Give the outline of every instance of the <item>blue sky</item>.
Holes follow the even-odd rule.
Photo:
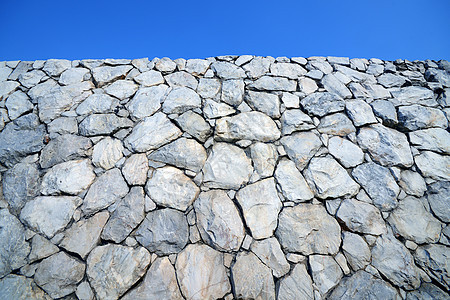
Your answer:
[[[219,1],[148,1],[128,0],[90,1],[0,0],[0,60],[30,60],[54,58],[79,59],[88,58],[138,58],[142,57],[199,58],[229,54],[250,54],[268,56],[341,56],[370,58],[374,57],[389,60],[400,58],[412,60],[419,59],[450,59],[450,0],[399,1],[393,0],[325,1],[289,1],[281,0],[237,1],[233,0]]]

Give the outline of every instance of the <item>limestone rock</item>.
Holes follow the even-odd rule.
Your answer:
[[[359,127],[367,124],[376,123],[377,121],[373,113],[371,106],[364,101],[362,100],[353,100],[355,101],[350,101],[346,102],[346,111],[350,118],[353,122],[355,126]]]
[[[222,117],[233,114],[237,111],[233,108],[229,105],[224,103],[219,103],[213,100],[207,99],[206,99],[203,106],[203,113],[206,118],[211,119]]]
[[[199,193],[199,189],[192,180],[188,177],[180,170],[171,166],[167,166],[155,170],[151,178],[148,179],[145,189],[148,195],[150,195],[151,199],[160,205],[177,209],[183,211],[185,211],[192,203]]]
[[[100,113],[98,114],[108,113],[112,113],[119,104],[118,100],[108,95],[104,94],[93,94],[80,103],[76,109],[77,115],[86,115],[94,113]]]
[[[198,114],[191,111],[187,111],[187,112],[178,117],[175,121],[182,129],[184,131],[191,135],[196,139],[201,142],[205,142],[212,132],[210,125]]]
[[[348,262],[353,270],[357,271],[366,267],[370,263],[371,257],[371,253],[369,247],[362,237],[356,234],[349,232],[343,232],[343,242],[342,246],[343,252]]]
[[[204,185],[213,188],[238,189],[243,184],[247,183],[253,171],[251,164],[251,160],[247,157],[243,150],[235,146],[225,143],[216,143],[213,147],[211,152],[203,168],[203,172],[204,176],[203,181]]]
[[[442,285],[448,290],[450,286],[450,276],[449,259],[449,255],[448,246],[436,244],[431,244],[429,245],[419,246],[413,255],[418,266],[422,267],[429,276],[434,279]]]
[[[335,254],[339,251],[339,247],[341,242],[341,230],[337,221],[327,213],[324,207],[320,205],[306,204],[299,204],[293,207],[285,207],[280,214],[279,219],[279,223],[276,231],[276,235],[285,250],[291,252],[299,252],[304,255],[317,254]]]
[[[301,104],[304,109],[310,114],[315,115],[321,117],[326,115],[330,113],[336,112],[343,111],[345,107],[345,103],[341,97],[335,94],[327,92],[316,92],[309,95],[301,100]]]
[[[72,160],[76,160],[86,156],[86,150],[92,147],[92,143],[89,138],[79,136],[77,135],[65,134],[59,136],[52,140],[45,146],[41,152],[40,159],[39,161],[42,168],[49,168],[61,163],[66,162]]]
[[[296,87],[297,85],[296,81],[290,80],[286,79],[288,78],[278,77],[262,76],[249,85],[250,88],[253,88],[257,90],[270,91],[292,91],[290,92],[296,91]]]
[[[164,77],[169,86],[173,87],[178,86],[182,86],[190,88],[194,90],[197,88],[198,83],[194,76],[186,72],[182,71],[181,72],[177,72],[167,75]]]
[[[233,64],[226,62],[215,62],[211,64],[211,68],[219,78],[226,79],[237,79],[244,78],[246,77],[245,73],[243,69]]]
[[[291,160],[283,159],[278,164],[275,173],[275,177],[279,185],[280,184],[283,195],[287,200],[297,202],[303,202],[312,199],[314,195],[303,176]]]
[[[391,127],[397,125],[398,121],[398,119],[395,107],[390,101],[384,100],[378,100],[371,102],[371,104],[373,111],[375,115],[383,120],[383,125]]]
[[[176,87],[168,93],[167,97],[166,97],[162,106],[163,112],[167,114],[176,113],[183,113],[193,108],[201,108],[201,100],[197,93],[193,90],[189,88],[183,87]]]
[[[278,154],[275,146],[271,144],[262,143],[260,142],[256,142],[250,146],[250,151],[253,164],[255,170],[261,178],[272,176],[274,171],[278,156]]]
[[[134,154],[129,157],[125,162],[122,168],[122,173],[125,179],[129,185],[144,185],[147,180],[147,173],[149,168],[147,156],[143,153],[141,154]]]
[[[128,128],[133,126],[132,121],[126,118],[119,117],[114,114],[93,114],[88,116],[80,123],[79,128],[80,135],[87,136],[104,135],[108,135],[117,131],[122,128]]]
[[[63,85],[67,85],[74,84],[81,82],[87,78],[90,77],[89,70],[85,68],[70,68],[61,73],[59,80],[59,83]]]
[[[280,118],[280,109],[279,111],[280,104],[279,97],[274,94],[264,92],[260,92],[248,91],[246,95],[245,99],[248,105],[254,109],[254,110],[259,111],[273,118]]]
[[[40,288],[36,286],[32,279],[23,276],[15,275],[11,274],[0,280],[0,299],[21,299],[40,300],[44,300],[48,299]]]
[[[214,98],[218,95],[221,88],[221,81],[215,78],[200,78],[198,86],[196,91],[200,97],[213,99]],[[233,99],[235,99],[234,96]]]
[[[378,83],[379,83],[385,87],[388,88],[395,87],[399,87],[403,86],[406,81],[406,78],[402,76],[393,74],[391,73],[387,73],[380,75],[377,79]]]
[[[93,149],[92,160],[93,164],[98,167],[102,167],[103,169],[108,170],[114,167],[117,161],[123,157],[123,151],[124,149],[121,141],[117,139],[113,139],[109,137],[106,137],[95,145]]]
[[[409,170],[405,170],[401,172],[401,175],[399,183],[400,186],[407,194],[416,196],[421,197],[427,189],[425,181],[421,175],[417,172],[414,172]]]
[[[414,158],[414,159],[417,166],[421,172],[425,177],[430,177],[436,180],[450,181],[450,173],[447,171],[450,170],[450,156],[446,156],[440,155],[430,151],[424,151],[419,155]]]
[[[327,294],[332,288],[338,284],[343,275],[341,268],[331,256],[323,255],[310,255],[309,258],[309,263],[312,273],[313,280],[317,287],[319,291],[323,296]]]
[[[272,57],[263,57],[257,56],[259,57],[254,57],[249,63],[244,65],[243,68],[248,76],[249,77],[253,79],[258,78],[265,74],[269,72],[270,67],[274,60]]]
[[[447,130],[440,128],[432,128],[410,132],[409,135],[410,141],[412,145],[421,150],[427,150],[434,151],[446,154],[450,154],[450,134]]]
[[[323,144],[317,134],[309,131],[310,132],[297,132],[289,136],[284,136],[280,141],[290,159],[295,162],[296,165],[299,170],[303,170],[310,160]]]
[[[356,130],[349,118],[345,114],[341,113],[336,113],[334,114],[328,115],[322,118],[317,128],[319,132],[325,134],[341,136],[345,136],[356,131]]]
[[[137,241],[151,252],[161,256],[179,252],[184,248],[188,241],[189,230],[186,218],[182,212],[169,208],[149,212],[144,220],[134,234]]]
[[[412,131],[434,127],[438,127],[446,129],[448,126],[448,121],[444,114],[441,110],[433,108],[426,107],[418,105],[412,105],[408,106],[398,106],[398,118],[400,127],[403,129]]]
[[[92,250],[87,259],[87,276],[91,285],[95,291],[98,299],[117,299],[122,295],[136,282],[144,275],[148,265],[150,264],[150,253],[143,247],[134,248],[118,245],[108,244],[103,246],[99,246]]]
[[[223,81],[222,85],[221,96],[221,100],[226,103],[235,107],[237,107],[243,101],[245,84],[242,79],[230,79],[232,80],[227,80]]]
[[[286,77],[290,79],[297,79],[301,76],[305,75],[307,72],[304,68],[297,64],[280,62],[281,63],[275,63],[271,64],[270,69],[270,73],[276,76]]]
[[[135,81],[141,85],[145,87],[150,87],[156,85],[158,85],[164,83],[164,79],[160,72],[153,70],[149,70],[151,71],[144,72],[135,77],[134,78]]]
[[[253,237],[257,239],[262,239],[270,237],[273,233],[277,226],[278,215],[281,209],[282,205],[277,193],[274,180],[273,178],[268,178],[249,185],[239,190],[235,197],[242,209],[245,221],[251,232]]]
[[[245,236],[245,233],[241,218],[237,209],[232,201],[224,191],[218,190],[212,190],[207,192],[202,192],[194,203],[194,207],[197,220],[196,224],[204,241],[209,244],[209,245],[222,251],[238,251]]]
[[[57,134],[61,135],[68,134],[78,134],[78,126],[77,119],[74,117],[61,117],[54,120],[50,123],[48,124],[47,129],[49,134],[52,135]]]
[[[51,76],[57,76],[61,74],[63,72],[71,67],[71,63],[69,60],[61,59],[50,59],[46,61],[44,65],[43,70],[44,71]]]
[[[202,75],[206,72],[209,67],[211,63],[210,61],[202,59],[188,59],[186,63],[186,71],[196,76],[201,75]]]
[[[189,244],[182,252],[178,254],[175,266],[178,281],[181,291],[185,298],[194,300],[207,299],[214,299],[221,298],[227,294],[231,289],[230,284],[223,261],[223,254],[205,245],[199,244]]]
[[[376,235],[380,235],[386,232],[386,227],[383,219],[379,210],[374,206],[370,204],[360,201],[353,199],[345,199],[341,204],[336,214],[337,218],[342,221],[346,225],[349,230],[361,233]]]
[[[84,275],[85,269],[85,265],[74,258],[61,251],[43,260],[39,265],[34,276],[34,279],[37,284],[53,298],[59,298],[73,293],[76,289],[77,283],[81,281]]]
[[[428,300],[437,299],[444,299],[448,297],[448,294],[444,291],[439,288],[435,285],[430,283],[423,282],[418,290],[408,292],[406,300],[411,300],[430,299]]]
[[[389,90],[394,98],[391,100],[395,106],[402,105],[411,105],[415,104],[429,106],[437,106],[437,102],[434,98],[433,91],[429,89],[423,87],[413,86],[407,86],[409,87],[397,88],[393,88]]]
[[[113,66],[115,67],[105,66],[97,67],[92,70],[94,80],[96,81],[99,87],[101,87],[108,83],[121,78],[125,78],[126,74],[132,69],[132,66],[127,65],[123,65],[121,66]]]
[[[273,275],[278,278],[279,278],[287,274],[290,270],[290,266],[285,257],[282,251],[279,243],[276,238],[272,237],[270,238],[258,241],[255,240],[251,245],[251,251],[258,256],[261,261],[272,270]]]
[[[71,220],[76,208],[83,202],[80,197],[62,196],[55,197],[49,196],[41,196],[27,202],[23,208],[19,218],[33,230],[44,234],[49,238],[51,238],[58,232],[66,227]]]
[[[280,280],[279,288],[278,293],[278,299],[283,300],[289,300],[297,298],[301,299],[310,300],[314,300],[312,281],[308,273],[304,264],[296,264],[290,274]]]
[[[352,93],[350,91],[334,74],[330,73],[331,74],[327,74],[322,78],[321,82],[324,87],[328,92],[339,95],[342,98],[350,98],[352,97]]]
[[[32,239],[31,242],[31,251],[28,257],[29,262],[33,262],[37,260],[40,260],[56,253],[59,252],[59,248],[44,237],[38,234],[35,234]]]
[[[348,140],[344,139],[340,137],[331,137],[328,142],[328,149],[331,155],[333,155],[345,168],[349,168],[354,167],[364,162],[364,154],[359,147]]]
[[[161,103],[168,88],[165,84],[156,86],[140,88],[130,102],[128,103],[127,107],[130,112],[132,119],[138,120],[152,115],[161,107]]]
[[[29,100],[29,97],[24,93],[20,91],[16,91],[6,99],[5,105],[8,111],[9,118],[12,120],[16,119],[22,115],[33,110],[34,106],[33,105]]]
[[[444,222],[449,223],[450,221],[450,204],[448,200],[450,197],[450,184],[449,180],[444,182],[437,182],[430,185],[428,190],[426,194],[427,199],[432,210],[435,216]]]
[[[315,127],[312,120],[308,115],[304,113],[299,109],[290,109],[292,110],[287,110],[281,115],[282,133],[283,135],[287,135],[292,133],[295,131],[304,131],[312,129]]]

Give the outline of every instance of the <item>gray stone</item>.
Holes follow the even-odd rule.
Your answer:
[[[434,99],[434,95],[432,90],[423,87],[415,86],[410,86],[402,88],[393,88],[389,90],[394,98],[390,100],[395,106],[402,105],[411,105],[415,104],[427,106],[431,106],[433,107],[438,105],[437,101]]]
[[[371,155],[372,159],[384,166],[395,166],[408,167],[412,166],[413,162],[411,151],[407,139],[405,135],[393,129],[391,129],[379,124],[376,124],[361,128],[357,138],[358,143],[362,149],[368,151]]]
[[[31,102],[35,104],[37,103],[39,97],[40,97],[47,93],[54,88],[58,86],[58,83],[54,80],[48,80],[44,82],[39,84],[38,84],[29,90],[27,94],[31,98]]]
[[[9,213],[8,209],[1,209],[0,212],[0,278],[21,267],[27,264],[26,258],[30,252],[30,247],[25,238],[25,229],[24,227],[17,218]],[[0,287],[0,295],[2,294],[2,290]]]
[[[155,68],[160,71],[163,72],[173,72],[176,68],[176,63],[169,58],[168,57],[164,57],[160,59],[157,59],[155,63]]]
[[[53,197],[51,196],[41,196],[27,202],[21,212],[20,219],[33,230],[41,233],[50,238],[63,229],[69,224],[76,209],[82,203],[82,199],[78,197],[64,196]]]
[[[189,244],[182,252],[178,254],[175,266],[178,281],[181,291],[185,298],[194,300],[211,299],[216,299],[224,297],[231,289],[230,284],[224,264],[223,254],[205,245],[199,244]]]
[[[49,142],[44,148],[41,152],[40,159],[39,161],[42,168],[48,168],[67,161],[79,159],[86,156],[86,150],[92,147],[92,142],[88,138],[75,135],[65,134],[60,136],[59,136]]]
[[[255,254],[248,252],[240,252],[237,256],[235,263],[231,267],[232,280],[233,280],[234,293],[238,299],[275,299],[275,285],[273,279],[271,270],[260,261]]]
[[[211,63],[210,61],[202,59],[188,59],[186,62],[186,71],[194,75],[195,76],[203,75],[208,69]]]
[[[109,170],[104,173],[92,184],[87,193],[84,199],[82,208],[83,212],[87,215],[93,214],[100,210],[106,208],[127,194],[129,190],[128,186],[123,178],[119,169],[115,168]]]
[[[288,91],[292,92],[296,91],[297,84],[296,81],[290,80],[286,78],[280,77],[279,77],[262,76],[249,85],[249,87],[257,90],[270,91]]]
[[[88,282],[87,281],[83,281],[83,282],[79,284],[75,292],[78,299],[83,300],[94,300],[94,294]]]
[[[80,103],[76,109],[77,115],[86,115],[94,113],[110,113],[114,111],[119,104],[119,100],[105,94],[91,94],[87,99]]]
[[[183,113],[191,109],[196,108],[201,108],[201,100],[197,93],[193,90],[189,88],[185,87],[174,87],[168,94],[163,103],[162,108],[163,112],[167,114],[176,113]]]
[[[189,236],[189,232],[187,220],[183,213],[173,209],[167,208],[149,212],[144,220],[134,234],[137,241],[143,246],[147,248],[150,252],[155,253],[160,256],[180,252],[187,244]]]
[[[249,63],[244,65],[243,68],[246,72],[249,78],[256,79],[269,72],[270,67],[274,60],[272,57],[263,57],[257,56],[259,57],[254,57]]]
[[[425,73],[425,78],[430,82],[438,82],[444,86],[445,87],[450,87],[450,76],[448,71],[431,68],[428,68],[426,72]]]
[[[341,268],[331,256],[321,255],[310,255],[309,258],[309,264],[311,269],[313,280],[322,296],[325,296],[332,288],[338,284],[343,275]]]
[[[282,204],[277,194],[274,180],[272,177],[250,184],[238,191],[236,198],[239,204],[242,209],[246,224],[249,228],[252,234],[255,239],[263,239],[272,236],[277,224],[278,215],[281,209]]]
[[[11,68],[5,66],[1,66],[3,67],[0,67],[0,82],[6,81],[10,74],[11,74],[12,70]]]
[[[210,125],[203,119],[203,117],[198,114],[191,111],[188,111],[175,119],[176,123],[182,128],[182,130],[193,136],[196,139],[201,142],[205,142],[208,138],[212,132]]]
[[[134,80],[142,86],[147,87],[162,84],[164,83],[164,79],[160,72],[153,70],[149,70],[151,71],[144,72],[133,78]]]
[[[119,100],[123,100],[132,96],[137,92],[138,86],[133,81],[127,80],[118,80],[113,82],[113,83],[106,87],[104,89],[106,93],[119,99]]]
[[[450,197],[450,182],[445,181],[443,182],[437,182],[430,185],[428,190],[426,194],[427,199],[434,214],[438,218],[444,222],[449,223],[450,221],[450,204],[448,200]]]
[[[298,85],[299,91],[304,93],[307,95],[308,95],[317,91],[318,87],[315,81],[312,79],[305,77],[300,77],[298,81]]]
[[[56,253],[59,252],[59,248],[44,237],[38,234],[35,234],[32,239],[31,244],[31,251],[28,257],[28,259],[30,263],[36,261],[36,260],[40,260]]]
[[[346,102],[346,109],[347,113],[352,120],[355,126],[359,127],[367,124],[376,123],[377,121],[375,117],[369,104],[362,100],[353,100],[355,101],[350,101]]]
[[[374,76],[370,74],[365,74],[367,73],[357,71],[342,65],[335,65],[335,70],[345,75],[355,82],[376,83],[376,80]]]
[[[144,191],[142,187],[132,187],[130,191],[118,204],[105,226],[101,234],[102,239],[107,240],[111,240],[117,243],[121,242],[141,223],[145,216],[144,211],[145,200],[144,199]]]
[[[320,133],[328,134],[330,135],[345,136],[351,133],[356,131],[356,130],[349,118],[345,114],[341,113],[337,113],[329,115],[322,118],[317,128]]]
[[[58,76],[63,72],[71,67],[71,61],[63,59],[48,59],[45,63],[43,68],[43,72],[44,71],[51,76]]]
[[[304,255],[317,254],[335,254],[339,251],[339,247],[341,243],[341,230],[337,221],[327,213],[325,209],[322,205],[306,204],[299,204],[293,207],[285,207],[281,212],[279,218],[279,223],[276,232],[276,236],[280,242],[284,250],[290,252],[298,252]]]
[[[79,133],[84,136],[107,135],[114,133],[120,129],[132,127],[133,125],[132,121],[127,118],[118,117],[114,114],[93,114],[88,116],[80,123],[79,128]]]
[[[222,85],[221,98],[222,101],[236,107],[243,101],[244,91],[245,86],[243,80],[239,79],[230,79],[232,80],[227,80],[223,81]]]
[[[408,194],[416,196],[421,197],[427,189],[425,181],[421,175],[419,173],[408,170],[401,171],[401,175],[399,183],[400,187]]]
[[[279,109],[280,103],[279,98],[277,95],[269,93],[248,91],[245,98],[246,102],[255,110],[262,112],[273,118],[280,118],[280,113]]]
[[[279,161],[275,172],[275,177],[277,181],[281,188],[283,195],[287,200],[297,202],[295,203],[308,201],[314,197],[314,195],[300,171],[296,168],[295,163],[290,160],[284,159]]]
[[[379,76],[383,74],[384,70],[384,66],[381,64],[377,64],[371,63],[368,67],[366,73],[376,76]]]
[[[385,73],[377,77],[377,82],[387,88],[395,87],[399,87],[403,86],[406,82],[406,78],[402,76],[390,73]]]
[[[92,287],[95,291],[96,295],[99,299],[117,299],[129,289],[145,274],[147,267],[150,263],[150,253],[143,247],[134,248],[118,245],[108,244],[103,246],[99,246],[92,250],[87,260],[87,276]]]
[[[281,119],[282,129],[282,135],[286,135],[290,134],[295,131],[301,131],[313,129],[315,127],[312,120],[308,115],[304,113],[299,109],[291,109],[285,111],[282,115]]]
[[[423,151],[422,153],[414,158],[416,164],[423,176],[432,178],[436,180],[441,180],[450,181],[450,174],[448,171],[450,168],[450,156],[446,156],[440,155],[430,151]]]
[[[426,107],[418,105],[412,105],[408,106],[398,106],[398,116],[399,124],[402,129],[411,131],[416,130],[424,129],[434,127],[440,127],[446,129],[448,126],[448,122],[444,114],[441,110],[433,108]]]
[[[247,140],[252,140],[265,142],[274,141],[280,137],[280,132],[274,121],[266,115],[260,112],[256,112],[244,112],[231,117],[226,117],[216,120],[215,138],[219,140],[228,141],[232,141],[244,139]]]
[[[450,285],[450,278],[449,253],[448,246],[436,244],[431,244],[429,245],[419,246],[414,254],[415,261],[418,266],[422,267],[426,274],[435,280],[447,289],[448,292]]]
[[[380,99],[391,98],[391,94],[390,93],[387,89],[380,85],[374,84],[364,83],[360,83],[350,82],[349,87],[352,92],[354,96],[354,98],[358,98],[367,99],[367,98],[374,99]]]
[[[60,84],[65,85],[67,85],[79,83],[83,81],[88,75],[90,78],[89,70],[85,68],[72,68],[65,70],[60,76],[59,80],[58,80]]]
[[[101,87],[115,80],[125,78],[126,74],[132,69],[132,66],[127,65],[123,65],[121,66],[117,66],[113,67],[107,66],[96,67],[92,69],[93,78],[98,85],[100,87]]]
[[[328,157],[317,157],[312,159],[304,174],[309,184],[316,196],[322,199],[346,196],[353,196],[357,194],[359,190],[359,185],[351,178],[343,167],[333,159]]]
[[[401,242],[397,240],[391,235],[383,235],[378,237],[375,245],[372,249],[372,265],[390,281],[394,284],[407,290],[417,289],[420,285],[420,278],[417,271],[417,267],[415,266],[413,257],[406,247]]]
[[[408,292],[406,300],[420,300],[424,299],[428,300],[439,299],[446,299],[448,296],[448,294],[433,284],[424,282],[419,289],[414,291]]]
[[[327,92],[316,92],[309,95],[301,100],[301,104],[304,109],[310,114],[315,115],[321,117],[327,114],[344,110],[345,106],[345,103],[341,97],[335,94]]]
[[[309,61],[306,67],[310,70],[316,69],[319,70],[325,74],[328,74],[332,72],[334,70],[333,69],[330,64],[326,61],[325,62],[325,58],[321,57],[320,57],[317,59],[315,59],[315,57],[307,59],[309,60]]]
[[[275,146],[271,144],[262,143],[260,142],[256,142],[250,146],[250,152],[253,164],[255,170],[261,178],[272,176],[274,171],[278,156],[278,154]]]
[[[141,154],[134,154],[127,158],[122,168],[122,173],[125,179],[129,185],[144,185],[147,180],[147,173],[149,168],[147,156],[143,153]]]
[[[402,299],[395,288],[385,281],[376,277],[365,271],[361,270],[352,275],[351,277],[344,278],[334,290],[328,298],[334,300],[343,299],[389,299],[398,300]]]
[[[0,299],[22,299],[39,300],[43,300],[48,299],[44,293],[40,288],[36,286],[32,279],[23,276],[15,275],[11,274],[0,280]]]
[[[213,100],[207,99],[206,99],[203,106],[203,113],[206,118],[211,119],[222,117],[232,114],[233,114],[237,111],[229,105],[224,103],[219,103]]]
[[[186,72],[182,71],[181,72],[177,72],[167,75],[164,77],[169,86],[173,87],[176,86],[181,86],[188,87],[194,90],[197,88],[198,83],[194,76]]]
[[[14,81],[3,81],[1,82],[0,83],[0,100],[6,99],[9,95],[13,93],[20,85],[20,84]]]
[[[73,293],[76,289],[77,285],[83,278],[86,266],[74,258],[61,251],[43,260],[39,265],[34,276],[35,282],[46,292],[53,298],[59,298]]]
[[[222,251],[238,251],[245,236],[245,233],[241,218],[237,209],[233,202],[224,191],[218,190],[213,190],[206,192],[202,192],[194,203],[194,207],[197,221],[196,224],[204,241],[211,246]]]
[[[290,159],[295,162],[296,165],[299,170],[303,170],[310,160],[322,146],[322,142],[317,134],[310,131],[306,132],[298,132],[291,134],[293,135],[283,137],[280,141]]]
[[[117,162],[123,157],[123,151],[124,149],[121,141],[117,139],[113,139],[109,137],[106,137],[96,144],[93,149],[92,159],[92,163],[96,166],[108,170],[114,167]]]
[[[286,63],[280,62],[282,63],[275,63],[271,64],[270,69],[270,73],[275,76],[286,77],[290,79],[297,79],[302,76],[306,74],[307,72],[304,68],[297,64],[291,63]]]
[[[283,300],[289,300],[299,298],[299,299],[312,300],[314,299],[312,281],[308,273],[304,264],[296,264],[290,274],[281,279],[279,284],[278,295],[278,299]]]
[[[157,113],[152,116],[144,118],[141,122],[136,125],[130,135],[125,139],[124,144],[128,148],[138,152],[147,152],[145,151],[156,149],[179,137],[183,133],[162,113]]]
[[[79,254],[84,260],[91,250],[98,244],[100,240],[100,236],[101,232],[107,221],[109,217],[109,212],[99,212],[93,216],[88,219],[79,221],[79,222],[73,224],[70,228],[65,231],[65,235],[59,246],[69,251],[70,252]]]
[[[261,261],[272,270],[273,275],[278,278],[282,277],[287,274],[290,270],[290,266],[285,257],[280,245],[278,241],[274,236],[270,238],[258,241],[253,241],[251,245],[251,251],[258,256]]]
[[[343,240],[342,248],[345,256],[352,269],[356,271],[363,269],[370,263],[371,259],[371,253],[369,247],[362,237],[356,234],[349,232],[344,231],[342,236]]]
[[[215,98],[218,94],[221,88],[221,81],[215,78],[200,78],[198,86],[196,91],[200,97],[205,98]]]
[[[122,297],[122,299],[127,300],[165,299],[178,300],[183,300],[177,281],[174,268],[167,257],[161,257],[163,258],[158,258],[152,263],[145,276],[142,283],[135,288],[131,290]]]
[[[151,199],[160,205],[177,209],[183,211],[185,211],[198,195],[199,189],[192,180],[188,177],[180,170],[170,166],[156,169],[153,174],[148,180],[145,189],[148,195],[150,195]]]
[[[243,69],[231,63],[225,62],[215,62],[211,64],[211,68],[219,78],[224,79],[237,79],[244,78],[246,77],[245,73]]]
[[[371,102],[372,109],[376,116],[382,119],[385,126],[393,127],[394,126],[398,123],[398,120],[396,111],[395,107],[390,101],[384,100],[378,100]]]
[[[57,195],[63,193],[75,195],[86,189],[91,185],[95,178],[95,174],[89,159],[84,159],[80,160],[76,160],[64,162],[54,166],[42,177],[41,192],[44,195]]]
[[[348,88],[333,74],[327,74],[322,78],[321,82],[324,87],[328,92],[339,95],[342,98],[351,98],[352,94]]]
[[[364,162],[364,154],[359,147],[348,140],[344,139],[340,137],[331,137],[328,142],[328,149],[331,155],[333,155],[345,168],[349,168],[354,167]]]
[[[27,202],[38,195],[40,185],[39,172],[35,164],[19,163],[12,168],[3,173],[3,193],[4,199],[9,203],[9,209],[13,214],[18,215],[25,204]]]
[[[349,230],[359,233],[376,235],[380,235],[386,233],[386,227],[383,219],[379,210],[374,206],[368,203],[367,203],[353,199],[345,199],[341,204],[336,213],[336,217],[344,223]]]
[[[50,123],[47,126],[48,133],[52,136],[56,133],[61,135],[66,134],[78,134],[78,126],[77,119],[74,117],[61,117],[54,120]]]
[[[24,93],[21,91],[16,91],[6,99],[5,105],[8,111],[9,118],[12,120],[16,119],[22,115],[33,110],[33,104],[29,101],[29,97]]]
[[[352,172],[352,175],[356,180],[364,189],[370,197],[376,207],[382,211],[389,211],[393,209],[397,206],[397,197],[400,191],[400,189],[395,180],[388,169],[375,163],[366,163],[356,167]]]
[[[410,141],[412,145],[421,150],[428,150],[442,153],[446,154],[450,154],[450,134],[447,130],[440,128],[432,128],[410,132],[409,135]]]

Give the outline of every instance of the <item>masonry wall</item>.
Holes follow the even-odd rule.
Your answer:
[[[448,299],[450,244],[450,135],[447,128],[450,117],[450,64],[446,61],[386,61],[335,57],[287,58],[257,57],[246,55],[196,59],[116,59],[71,61],[63,60],[0,62],[0,299],[402,299]]]

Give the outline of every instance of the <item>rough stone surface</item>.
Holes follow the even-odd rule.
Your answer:
[[[318,288],[319,292],[323,295],[327,294],[332,288],[338,284],[343,275],[342,271],[340,267],[336,262],[333,257],[324,255],[311,255],[309,258],[309,263],[312,273],[313,280]]]
[[[164,101],[162,108],[163,112],[167,114],[174,113],[181,113],[185,112],[190,109],[195,108],[199,108],[201,105],[201,101],[200,97],[196,94],[194,90],[184,87],[177,87],[170,91]]]
[[[132,99],[127,105],[127,107],[130,112],[131,117],[136,120],[140,120],[141,119],[152,115],[161,107],[161,103],[166,93],[168,87],[165,85],[157,85],[159,86],[146,87],[139,89],[136,93]]]
[[[446,156],[440,155],[434,152],[428,151],[423,151],[422,153],[414,158],[415,162],[417,166],[421,172],[425,177],[430,177],[436,180],[445,181],[450,181],[450,172],[448,172],[450,165],[450,156]]]
[[[335,216],[340,220],[352,231],[360,233],[365,233],[375,235],[380,235],[386,232],[386,227],[383,219],[379,210],[374,206],[368,203],[367,203],[353,199],[345,199],[341,204]]]
[[[92,143],[89,138],[79,136],[70,134],[63,134],[52,140],[44,147],[41,153],[39,161],[42,168],[49,168],[61,163],[71,160],[76,160],[86,156],[86,150],[92,147]]]
[[[444,182],[437,182],[430,185],[428,190],[426,194],[427,199],[432,211],[433,211],[434,215],[442,221],[448,223],[450,222],[450,204],[448,200],[450,197],[450,184],[449,180]]]
[[[308,115],[304,113],[299,109],[291,109],[285,111],[282,115],[280,120],[282,124],[282,134],[287,135],[292,133],[295,131],[302,131],[312,129],[315,127],[312,120]]]
[[[290,266],[285,257],[282,251],[279,243],[275,237],[270,238],[258,241],[254,240],[251,246],[251,251],[258,256],[261,261],[272,270],[273,275],[278,278],[282,277],[289,272]]]
[[[279,288],[278,293],[278,299],[283,300],[287,300],[294,299],[297,297],[301,299],[310,300],[314,299],[312,281],[308,273],[304,264],[296,264],[290,274],[280,280]]]
[[[343,240],[342,248],[345,256],[352,269],[356,271],[363,269],[370,263],[371,257],[371,253],[369,247],[362,237],[356,234],[349,232],[343,232],[342,236]]]
[[[130,128],[133,124],[130,119],[118,117],[114,114],[92,114],[85,118],[79,125],[79,131],[81,135],[85,136],[108,135],[114,133],[120,129],[125,128]]]
[[[412,145],[421,150],[428,150],[442,153],[446,154],[450,154],[450,133],[444,129],[440,128],[432,128],[410,132],[409,135],[410,141]]]
[[[328,142],[328,149],[331,155],[332,155],[346,168],[354,167],[360,164],[364,161],[364,154],[362,150],[356,145],[350,141],[340,137],[331,137]]]
[[[275,177],[277,181],[280,185],[284,196],[287,200],[297,202],[303,202],[312,199],[314,195],[303,176],[292,161],[284,159],[279,162],[276,169],[275,173]]]
[[[11,274],[0,280],[0,299],[22,299],[41,300],[48,299],[44,293],[40,288],[36,286],[32,279],[23,276],[15,275]]]
[[[124,148],[121,141],[117,139],[113,139],[109,137],[102,140],[95,145],[93,149],[92,159],[92,163],[96,166],[108,170],[114,167],[118,160],[120,160],[123,156],[123,152]]]
[[[436,244],[431,244],[418,247],[414,254],[415,260],[418,266],[422,267],[427,274],[438,282],[448,290],[450,286],[450,276],[449,255],[448,246]]]
[[[321,117],[333,112],[338,112],[344,110],[345,106],[345,103],[341,97],[335,94],[327,92],[316,92],[302,99],[301,102],[302,107],[310,114],[312,114]]]
[[[148,169],[149,169],[147,156],[144,154],[134,154],[127,158],[122,168],[122,173],[125,179],[129,185],[144,185],[146,182]]]
[[[274,171],[278,156],[278,154],[275,146],[271,144],[262,143],[260,142],[256,142],[250,146],[250,151],[253,164],[255,171],[263,178],[267,177],[272,176]]]
[[[320,133],[339,136],[345,136],[356,131],[356,130],[349,118],[345,114],[341,113],[335,113],[337,114],[328,115],[322,118],[318,127],[317,128]]]
[[[322,143],[319,137],[316,133],[310,132],[298,132],[288,136],[283,137],[280,141],[290,159],[295,162],[296,165],[299,170],[303,170],[310,160],[316,153],[322,145]]]

